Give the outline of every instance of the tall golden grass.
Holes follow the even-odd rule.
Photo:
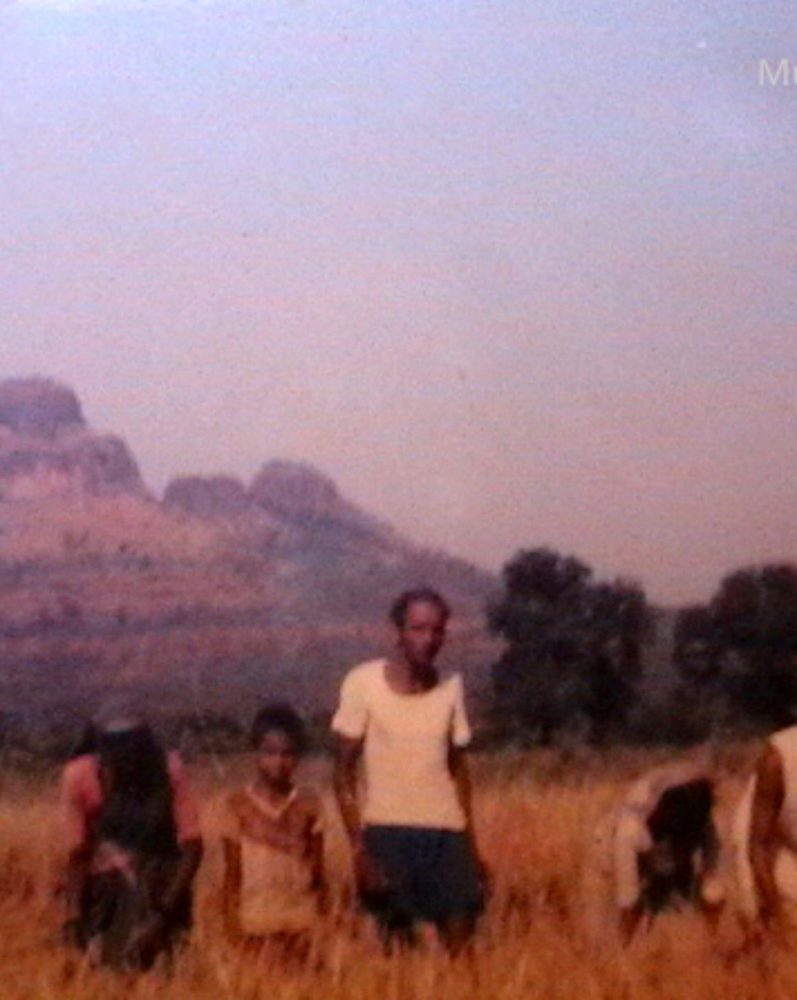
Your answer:
[[[220,859],[214,836],[212,801],[224,786],[243,779],[246,761],[205,761],[193,767],[196,790],[203,807],[207,852],[198,880],[195,931],[170,977],[154,972],[134,979],[92,969],[59,943],[59,906],[52,893],[60,861],[55,777],[34,779],[5,774],[0,784],[0,996],[5,1000],[109,1000],[153,997],[210,1000],[514,1000],[648,1000],[652,998],[716,1000],[776,1000],[797,995],[797,955],[773,946],[745,950],[737,920],[728,910],[713,937],[696,914],[676,914],[662,919],[622,951],[607,928],[600,949],[586,937],[584,925],[583,870],[592,829],[632,777],[661,758],[647,753],[573,758],[540,753],[478,757],[474,762],[476,815],[482,851],[493,873],[493,893],[470,960],[450,961],[432,941],[404,956],[383,956],[365,925],[349,908],[348,860],[343,836],[330,798],[328,768],[324,763],[310,762],[307,777],[323,790],[329,803],[328,865],[335,901],[333,912],[316,926],[312,960],[298,967],[242,953],[223,938],[218,905]],[[727,816],[753,763],[754,746],[724,750],[718,759],[720,818]]]

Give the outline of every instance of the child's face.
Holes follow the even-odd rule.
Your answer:
[[[285,733],[277,728],[265,733],[256,752],[256,761],[258,770],[263,779],[268,783],[277,786],[289,784],[297,766],[299,754],[295,742]]]

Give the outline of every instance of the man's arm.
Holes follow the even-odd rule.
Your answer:
[[[306,798],[306,818],[303,839],[305,848],[304,859],[309,868],[311,879],[311,886],[316,898],[317,905],[320,913],[325,914],[328,908],[328,890],[325,861],[325,839],[323,809],[321,801],[315,792],[307,790],[305,794]]]
[[[775,859],[778,846],[778,821],[784,797],[784,782],[781,758],[774,746],[769,745],[762,756],[757,767],[750,825],[749,848],[752,871],[759,898],[759,917],[766,926],[777,920],[780,912],[780,900],[774,874]]]
[[[465,817],[465,833],[478,866],[484,885],[484,890],[488,889],[489,877],[489,872],[479,852],[474,829],[472,803],[472,787],[469,768],[464,748],[452,745],[449,749],[448,756],[448,766],[454,782],[457,796]]]
[[[310,833],[308,847],[308,858],[311,875],[313,892],[315,892],[319,911],[323,914],[327,912],[328,904],[328,889],[324,859],[324,835],[319,829]]]
[[[240,843],[226,836],[222,839],[223,857],[222,903],[222,915],[225,932],[230,939],[234,940],[238,938],[241,932],[239,919],[242,875],[241,854]]]
[[[712,930],[716,930],[725,902],[725,890],[720,876],[721,844],[712,812],[708,818],[699,849],[700,861],[700,888],[698,905]]]
[[[195,837],[180,844],[180,855],[171,879],[164,889],[157,908],[166,916],[170,915],[181,903],[190,888],[199,866],[203,853],[203,844],[200,837]]]
[[[471,843],[475,845],[473,830],[472,797],[472,786],[464,748],[451,745],[448,751],[448,766],[453,779],[459,803],[465,816],[467,835]]]
[[[334,760],[333,785],[337,801],[346,832],[353,850],[358,850],[361,834],[361,819],[357,792],[359,760],[362,754],[363,740],[346,737],[338,734],[336,738]]]
[[[170,753],[168,763],[173,802],[173,814],[180,854],[169,882],[163,889],[157,908],[167,917],[181,904],[189,890],[198,869],[203,853],[203,843],[201,835],[197,808],[190,787],[188,775],[184,765],[176,753]]]
[[[618,912],[618,929],[622,945],[626,946],[631,942],[645,913],[642,903],[642,887],[639,874],[639,856],[647,841],[646,828],[642,818],[635,809],[626,807],[622,809],[616,821],[612,837],[611,849],[613,878],[613,889]]]
[[[94,847],[93,839],[73,765],[67,765],[61,779],[60,794],[64,837],[68,846],[66,861],[62,884],[65,909],[65,933],[69,936],[75,935],[81,914],[81,903],[89,871]]]
[[[171,916],[189,889],[200,862],[203,850],[201,838],[196,837],[180,843],[180,855],[171,879],[160,896],[154,903],[154,912],[133,934],[125,949],[127,958],[135,960],[152,949],[158,947]]]
[[[384,874],[377,863],[366,852],[362,838],[362,821],[357,793],[358,777],[358,766],[363,746],[363,739],[355,739],[337,734],[336,739],[333,785],[346,832],[352,849],[355,879],[360,891],[371,892],[383,891],[386,887],[387,882]]]
[[[78,933],[77,929],[81,914],[81,902],[88,875],[91,857],[91,851],[86,845],[71,849],[67,858],[63,881],[63,896],[65,907],[64,934],[72,941]]]

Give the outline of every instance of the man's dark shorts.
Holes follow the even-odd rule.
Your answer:
[[[428,921],[441,926],[456,917],[476,917],[484,909],[484,895],[480,872],[467,836],[460,831],[402,826],[372,826],[364,828],[363,843],[366,852],[386,877],[388,885],[385,891],[362,893],[362,904],[380,923],[385,932],[410,934],[414,921]]]

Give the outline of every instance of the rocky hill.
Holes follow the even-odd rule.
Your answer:
[[[144,497],[145,490],[135,461],[123,441],[115,436],[95,434],[86,427],[78,399],[70,389],[43,378],[11,379],[0,384],[0,501],[31,500],[53,497],[61,498],[129,495]]]
[[[0,714],[74,708],[90,711],[110,695],[129,691],[165,710],[247,712],[264,697],[290,697],[308,711],[329,710],[341,673],[357,658],[382,652],[390,638],[384,624],[386,605],[401,588],[423,584],[439,587],[452,600],[456,615],[449,656],[482,683],[495,649],[483,633],[483,606],[496,581],[489,574],[459,559],[423,549],[341,495],[331,478],[305,464],[274,459],[266,462],[248,485],[227,475],[181,477],[171,482],[159,502],[143,482],[136,462],[122,439],[90,429],[74,391],[46,378],[0,381]]]

